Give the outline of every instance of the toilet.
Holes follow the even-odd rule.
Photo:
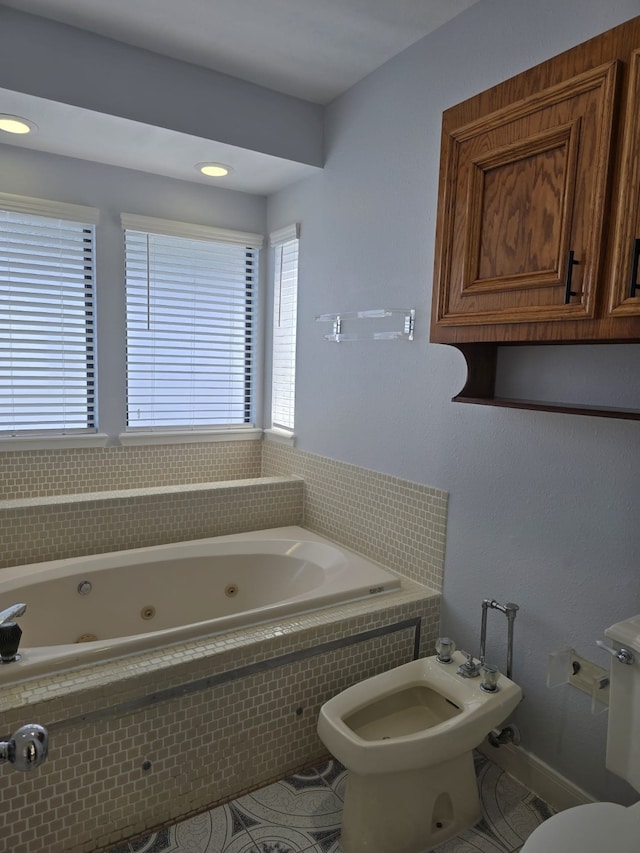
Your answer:
[[[326,747],[348,769],[342,823],[341,847],[345,853],[419,853],[450,838],[476,822],[481,812],[472,752],[490,731],[502,724],[520,702],[521,690],[514,682],[489,667],[491,677],[464,677],[473,661],[460,652],[454,652],[444,663],[435,656],[416,660],[363,681],[338,694],[323,705],[318,718],[318,735]]]
[[[605,635],[611,641],[613,659],[611,666],[606,768],[627,781],[640,793],[640,615],[618,623],[605,630]],[[573,850],[582,853],[638,853],[640,849],[640,803],[627,807],[612,803],[599,802],[570,808],[550,818],[534,831],[522,848],[522,853],[568,853]]]

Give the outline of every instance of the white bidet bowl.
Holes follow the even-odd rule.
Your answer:
[[[438,764],[477,747],[488,733],[502,723],[517,706],[522,696],[520,687],[504,676],[499,676],[496,693],[485,693],[481,688],[481,677],[464,678],[456,673],[457,667],[466,660],[462,653],[456,651],[450,664],[440,664],[435,656],[416,660],[356,684],[334,697],[321,707],[318,724],[318,734],[331,753],[347,768],[361,774],[373,774],[420,768]]]
[[[449,664],[440,663],[435,656],[410,662],[348,688],[321,706],[317,732],[327,748],[348,770],[341,838],[344,853],[415,853],[445,840],[474,823],[481,813],[471,752],[491,730],[501,725],[521,700],[521,688],[500,674],[495,692],[485,692],[481,687],[482,677],[464,678],[456,670],[467,658],[457,651]]]

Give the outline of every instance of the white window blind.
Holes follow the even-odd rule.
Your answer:
[[[270,235],[270,245],[275,248],[274,270],[273,340],[272,349],[272,426],[292,432],[294,428],[296,356],[297,291],[298,283],[299,225],[295,224]]]
[[[97,221],[97,210],[0,193],[0,434],[5,436],[44,433],[48,435],[95,431],[94,318],[94,225]]]
[[[188,225],[181,226],[180,236],[133,228],[141,220],[124,214],[126,261],[128,429],[191,429],[251,425],[253,407],[254,313],[259,235],[240,234],[197,228],[198,238],[190,238]],[[171,231],[173,224],[160,222],[156,231]],[[145,218],[142,225],[154,224]]]

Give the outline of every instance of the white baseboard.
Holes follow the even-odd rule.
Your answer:
[[[594,798],[534,755],[519,747],[509,743],[496,748],[486,741],[478,748],[480,752],[557,811],[588,803],[594,802]]]

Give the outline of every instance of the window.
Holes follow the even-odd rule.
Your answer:
[[[262,236],[122,214],[125,232],[127,336],[127,429],[199,428],[248,426],[252,423],[254,399],[255,307],[258,251]]]
[[[296,335],[298,270],[299,225],[295,225],[270,234],[270,245],[275,248],[274,269],[273,337],[272,360],[272,427],[294,432]]]
[[[94,328],[94,226],[97,222],[97,210],[0,193],[0,435],[7,436],[43,433],[47,435],[95,431]]]

